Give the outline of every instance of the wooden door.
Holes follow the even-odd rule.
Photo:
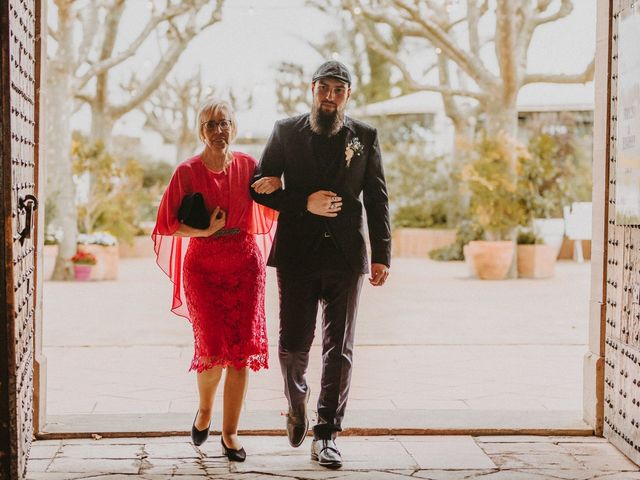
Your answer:
[[[0,49],[1,53],[0,102],[0,152],[2,165],[0,173],[0,187],[2,206],[0,213],[3,229],[3,247],[0,254],[3,281],[0,296],[4,310],[0,342],[2,350],[0,354],[0,479],[23,479],[33,434],[34,332],[36,277],[36,224],[37,192],[40,33],[40,2],[36,0],[1,0],[0,5]]]
[[[636,463],[640,464],[640,156],[640,47],[640,3],[630,0],[613,0],[610,20],[609,139],[607,176],[606,235],[606,296],[604,416],[604,436]]]

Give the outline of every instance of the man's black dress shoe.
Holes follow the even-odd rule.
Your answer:
[[[307,386],[307,392],[305,401],[301,411],[296,412],[290,408],[287,416],[286,429],[289,442],[292,447],[298,447],[303,443],[309,428],[309,420],[307,414],[307,404],[310,394],[310,390]]]
[[[239,449],[235,450],[230,448],[225,445],[223,437],[221,435],[222,454],[228,457],[230,461],[240,462],[244,462],[246,458],[246,453],[243,447]]]
[[[193,427],[192,425],[191,435],[192,441],[194,445],[199,446],[203,444],[207,439],[209,435],[210,422],[206,429],[202,430],[198,430],[195,425],[199,411],[198,411],[194,420]]]
[[[311,446],[311,459],[318,462],[320,466],[332,469],[336,469],[342,467],[342,460],[341,455],[333,439],[314,439]]]

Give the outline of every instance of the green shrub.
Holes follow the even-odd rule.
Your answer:
[[[394,228],[420,228],[447,227],[451,210],[457,201],[457,187],[452,186],[452,177],[449,164],[444,157],[440,156],[431,157],[424,153],[418,153],[396,152],[386,168],[392,215],[392,221]]]
[[[519,232],[518,231],[517,242],[518,245],[526,245],[543,244],[544,242],[540,237],[536,236],[534,232],[530,230],[523,230]]]
[[[476,144],[472,152],[472,158],[463,170],[463,177],[470,192],[470,214],[475,221],[480,224],[489,240],[506,240],[512,238],[513,231],[517,226],[528,224],[531,217],[526,205],[522,200],[521,193],[523,186],[518,183],[519,168],[522,162],[528,155],[526,149],[503,136],[492,138],[485,135]]]
[[[456,239],[453,244],[436,249],[429,252],[429,257],[434,260],[439,261],[459,261],[464,260],[463,247],[471,241],[480,240],[484,237],[484,231],[480,225],[472,221],[467,220],[460,223],[456,233]]]
[[[530,127],[531,133],[528,142],[528,150],[530,154],[522,159],[519,183],[522,198],[528,210],[533,218],[563,217],[563,207],[575,201],[591,201],[592,167],[591,156],[579,135],[575,122],[568,118],[555,120],[564,128],[550,128],[549,122],[537,122]]]
[[[119,241],[130,242],[139,231],[140,213],[145,204],[151,201],[149,189],[143,189],[143,169],[139,161],[133,158],[117,159],[109,152],[102,141],[92,142],[79,133],[74,133],[72,142],[73,172],[85,187],[85,194],[78,203],[78,233],[90,234],[99,231],[111,232]]]

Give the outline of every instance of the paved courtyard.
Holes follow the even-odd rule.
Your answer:
[[[603,439],[592,437],[542,437],[520,436],[515,437],[428,436],[346,437],[338,440],[344,459],[343,469],[330,472],[309,461],[309,439],[299,449],[291,449],[284,437],[243,437],[248,456],[245,463],[230,463],[220,455],[218,437],[213,437],[201,447],[194,447],[186,437],[85,440],[53,440],[36,442],[32,449],[27,478],[33,480],[109,479],[114,480],[143,479],[152,480],[169,479],[289,480],[296,479],[402,480],[408,478],[442,480],[482,479],[487,480],[529,480],[552,479],[583,480],[640,480],[640,470]]]
[[[494,426],[586,428],[580,421],[582,405],[582,366],[587,340],[589,265],[560,261],[555,278],[547,280],[483,281],[469,278],[464,263],[441,263],[420,259],[395,259],[387,286],[375,289],[367,284],[363,292],[356,336],[355,366],[346,427],[426,428],[475,427],[479,431]],[[49,431],[66,430],[72,422],[78,430],[103,431],[111,425],[123,423],[136,432],[134,421],[154,419],[156,428],[187,431],[197,406],[195,375],[186,373],[192,353],[189,322],[168,312],[170,284],[150,258],[120,260],[119,280],[108,282],[44,282],[44,350],[47,360],[47,410]],[[277,292],[272,269],[268,269],[267,310],[272,368],[252,375],[241,428],[257,430],[282,429],[281,411],[286,409],[277,359]],[[314,404],[319,382],[320,352],[316,337],[309,372]],[[51,259],[46,259],[45,270],[51,267]]]

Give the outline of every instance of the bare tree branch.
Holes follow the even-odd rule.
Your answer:
[[[174,43],[170,48],[163,56],[146,80],[142,82],[140,89],[129,100],[122,104],[109,108],[109,115],[113,117],[118,117],[126,113],[135,108],[148,98],[148,97],[166,77],[173,67],[189,42],[197,35],[209,27],[220,21],[224,0],[216,0],[216,5],[207,21],[200,26],[196,25],[199,10],[192,11],[179,41]]]
[[[59,36],[58,31],[51,26],[52,25],[47,25],[47,31],[48,35],[52,38],[57,42],[59,42]]]
[[[538,83],[560,83],[564,84],[577,83],[586,83],[593,80],[595,67],[595,59],[593,59],[587,66],[582,73],[574,74],[528,74],[524,77],[523,84]]]
[[[467,90],[453,89],[447,86],[437,85],[429,85],[418,82],[409,71],[404,63],[398,57],[396,53],[387,48],[372,34],[371,29],[361,18],[356,18],[355,20],[359,30],[366,38],[369,47],[385,58],[400,70],[411,89],[418,91],[430,91],[437,92],[453,96],[462,96],[474,98],[480,101],[485,97],[480,93]]]
[[[560,5],[558,9],[555,13],[545,16],[538,16],[535,20],[536,27],[537,26],[558,20],[567,16],[572,12],[573,8],[573,4],[572,0],[562,0]],[[540,0],[538,3],[538,12],[543,13],[549,6],[551,0]]]
[[[390,25],[398,29],[405,35],[428,39],[434,46],[439,48],[453,61],[460,65],[461,69],[478,83],[489,86],[495,84],[496,80],[492,73],[485,67],[481,60],[466,52],[457,46],[455,40],[432,19],[420,16],[419,9],[411,6],[400,0],[393,0],[393,4],[401,8],[410,18],[401,19],[389,11],[381,10],[375,10],[363,4],[362,0],[343,0],[343,6],[352,13],[358,7],[360,12],[372,20]]]
[[[161,13],[154,16],[148,21],[145,27],[132,43],[123,51],[116,55],[98,62],[90,67],[78,80],[75,86],[75,90],[80,90],[94,77],[108,70],[130,58],[134,55],[140,46],[162,21],[169,20],[180,14],[187,12],[191,7],[187,1],[178,5],[172,5]]]
[[[480,13],[476,0],[467,0],[467,17],[469,44],[470,51],[478,58],[480,54],[480,44],[478,28]]]
[[[78,14],[82,28],[82,37],[75,63],[77,67],[85,64],[88,60],[88,56],[94,45],[94,41],[98,31],[98,9],[96,5],[95,7],[82,9]]]

